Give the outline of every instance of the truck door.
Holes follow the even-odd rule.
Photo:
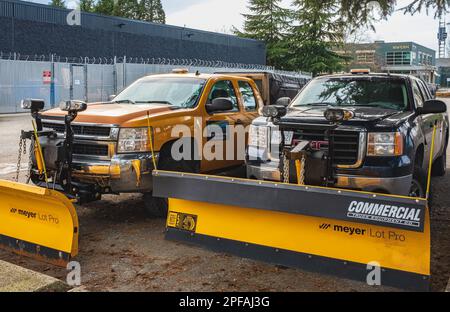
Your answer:
[[[444,120],[444,115],[442,114],[432,114],[432,121],[434,125],[435,123],[437,128],[436,131],[435,144],[434,155],[434,159],[435,159],[441,155],[444,144],[445,137]],[[418,81],[420,90],[422,93],[425,100],[429,100],[433,98],[428,88],[424,83],[423,81]]]
[[[423,167],[425,170],[428,166],[430,155],[433,129],[435,120],[432,114],[423,115],[418,117],[421,121],[420,123],[422,132],[425,137],[426,145],[424,151]],[[413,91],[416,107],[423,107],[425,100],[424,96],[420,90],[419,83],[414,79],[412,82]]]
[[[231,127],[239,124],[243,124],[242,114],[237,95],[238,93],[235,86],[231,80],[219,80],[210,88],[207,99],[207,103],[211,103],[214,99],[223,97],[225,98],[229,98],[233,104],[232,110],[208,114],[207,113],[204,119],[204,128],[207,133],[206,137],[203,138],[203,157],[201,167],[202,171],[213,171],[220,170],[237,165],[242,164],[245,160],[236,160],[235,157],[227,157],[227,142],[233,139],[230,134],[232,133]],[[208,159],[206,153],[210,150],[215,153],[219,152],[214,148],[210,149],[211,146],[219,146],[223,150],[221,159]],[[216,130],[222,128],[222,133],[218,134]]]

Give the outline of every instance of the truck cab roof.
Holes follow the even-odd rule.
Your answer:
[[[200,73],[180,72],[182,73],[177,73],[159,74],[151,75],[141,78],[141,80],[151,79],[158,78],[184,78],[201,79],[205,80],[214,79],[237,79],[247,81],[252,79],[249,79],[241,76],[229,74],[218,74]]]
[[[403,74],[379,73],[366,73],[362,74],[360,73],[356,74],[348,73],[342,73],[344,74],[338,74],[326,75],[320,76],[315,78],[317,79],[330,78],[356,78],[354,79],[361,78],[384,78],[389,79],[387,78],[398,79],[419,79],[411,75]]]

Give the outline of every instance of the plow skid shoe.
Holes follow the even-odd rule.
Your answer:
[[[73,204],[63,195],[57,191],[8,181],[0,180],[0,247],[18,254],[56,265],[65,267],[70,260],[78,254],[78,218]]]
[[[427,202],[421,199],[317,187],[311,187],[250,180],[170,172],[154,171],[154,195],[162,197],[169,197],[169,205],[166,238],[202,246],[220,252],[225,252],[252,259],[361,281],[412,290],[428,291],[430,281],[430,226]]]

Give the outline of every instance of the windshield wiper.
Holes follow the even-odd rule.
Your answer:
[[[333,103],[325,102],[320,102],[316,103],[310,103],[303,105],[298,105],[301,106],[333,106]]]
[[[173,106],[173,104],[168,101],[138,101],[135,103],[146,104],[165,104]]]
[[[120,100],[118,101],[114,101],[111,103],[118,103],[116,104],[127,103],[136,104],[134,101],[130,100]]]

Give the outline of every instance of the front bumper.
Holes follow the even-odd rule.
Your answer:
[[[409,175],[397,177],[373,177],[350,175],[338,175],[336,176],[337,180],[335,187],[363,191],[384,193],[408,196],[410,190],[412,179],[412,175]],[[254,178],[260,180],[277,181],[281,181],[281,174],[276,161],[272,163],[270,163],[259,165],[253,165],[247,164],[247,178]]]
[[[94,161],[76,157],[73,161],[73,169],[72,176],[77,181],[88,184],[94,184],[100,187],[104,193],[139,193],[152,191],[152,180],[153,162],[151,154],[144,153],[142,154],[130,154],[116,155],[107,161]],[[157,162],[159,155],[155,154]]]

